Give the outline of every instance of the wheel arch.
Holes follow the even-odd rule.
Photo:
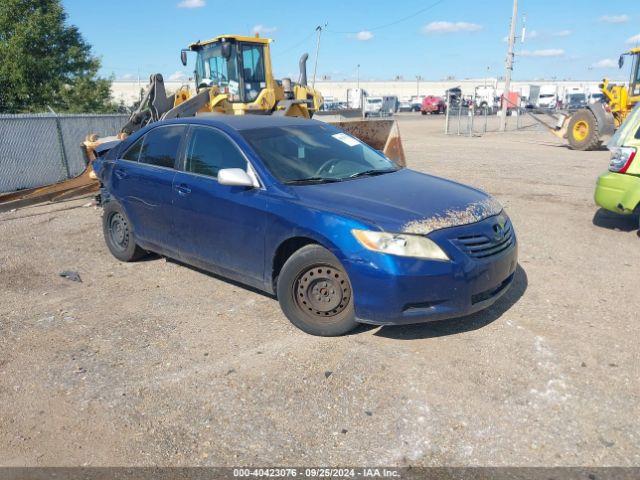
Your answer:
[[[271,261],[270,280],[270,285],[275,291],[278,276],[283,266],[286,262],[295,252],[308,245],[318,245],[326,249],[339,258],[339,251],[336,246],[326,239],[304,232],[297,232],[296,234],[283,239],[279,242],[277,246],[274,250]]]

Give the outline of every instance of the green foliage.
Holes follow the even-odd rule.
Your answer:
[[[91,47],[84,40],[76,27],[66,23],[67,17],[59,0],[0,0],[0,113],[40,112],[48,111],[48,106],[58,112],[102,113],[115,111],[118,107],[110,99],[111,79],[100,78],[97,74],[101,60],[91,55]]]

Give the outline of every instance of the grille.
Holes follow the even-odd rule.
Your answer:
[[[477,258],[486,258],[500,253],[508,249],[513,243],[513,234],[511,226],[508,222],[504,228],[504,235],[498,239],[489,237],[483,234],[458,237],[455,241],[460,248],[466,253],[472,257]]]

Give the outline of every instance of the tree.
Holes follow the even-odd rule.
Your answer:
[[[116,106],[110,99],[111,79],[99,78],[100,60],[91,54],[91,46],[84,41],[76,26],[67,24],[67,16],[59,0],[0,0],[0,113],[40,112],[45,111],[50,107],[59,112],[101,113],[114,111]]]

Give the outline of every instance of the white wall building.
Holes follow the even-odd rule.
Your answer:
[[[316,81],[316,87],[324,97],[332,97],[338,100],[346,101],[347,89],[363,88],[370,95],[380,96],[385,95],[395,95],[401,98],[417,95],[433,95],[442,96],[448,88],[461,87],[463,95],[473,96],[476,86],[495,86],[499,95],[503,91],[504,83],[494,78],[482,78],[480,79],[473,79],[438,81],[407,81],[403,80],[393,81],[341,81]],[[576,87],[589,91],[598,91],[598,81],[543,81],[518,81],[512,82],[512,90],[524,93],[530,85],[545,85],[554,84],[558,86],[558,91],[564,91]],[[141,89],[145,88],[147,84],[134,81],[114,81],[112,85],[112,96],[118,102],[122,100],[126,105],[130,105],[139,99]],[[173,93],[184,83],[166,81],[165,85],[167,92]]]

